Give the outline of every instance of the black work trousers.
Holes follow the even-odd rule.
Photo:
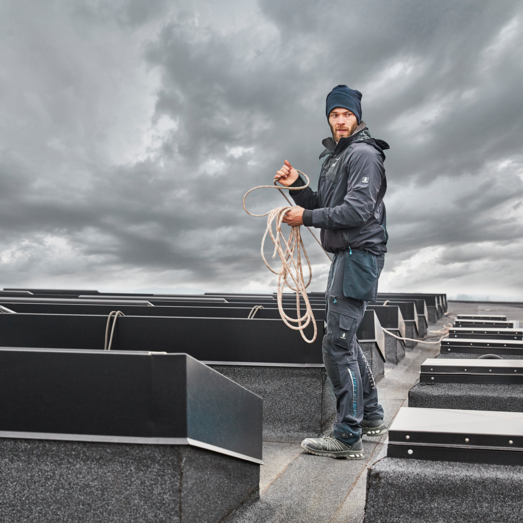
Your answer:
[[[334,437],[351,444],[361,436],[361,423],[363,419],[371,421],[383,418],[383,410],[378,401],[378,392],[371,369],[357,340],[356,333],[363,319],[367,302],[345,297],[343,293],[343,282],[345,258],[344,253],[336,254],[330,270],[326,293],[326,317],[327,329],[322,345],[324,365],[334,388],[337,404],[337,418],[334,429]],[[384,256],[377,257],[379,272],[383,268]]]

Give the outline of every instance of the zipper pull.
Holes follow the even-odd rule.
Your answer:
[[[349,254],[352,255],[352,250],[350,246],[349,247],[349,252],[350,250]]]
[[[337,303],[337,300],[334,296],[333,298],[333,302],[334,304]]]

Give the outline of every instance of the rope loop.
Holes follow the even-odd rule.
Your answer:
[[[265,308],[261,305],[255,305],[251,310],[249,314],[247,319],[253,319],[259,310]]]
[[[111,311],[108,316],[107,321],[105,334],[105,338],[104,351],[110,351],[111,349],[116,323],[118,317],[123,317],[126,315],[120,311]],[[112,327],[110,337],[108,343],[108,334],[111,321],[112,319]]]

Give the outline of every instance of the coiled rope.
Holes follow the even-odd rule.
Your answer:
[[[306,343],[313,343],[317,337],[317,326],[306,290],[312,280],[312,268],[300,232],[300,226],[293,226],[287,240],[281,230],[284,216],[293,206],[281,189],[296,190],[303,190],[311,184],[305,172],[297,171],[306,178],[306,185],[298,187],[289,187],[273,185],[263,185],[252,188],[243,196],[243,207],[247,214],[254,217],[267,217],[267,227],[261,242],[261,255],[265,264],[270,271],[278,276],[277,296],[278,308],[281,318],[288,327],[294,330],[298,330]],[[277,189],[284,196],[291,206],[279,207],[262,214],[253,214],[246,207],[245,202],[248,195],[252,192],[261,189]],[[283,291],[286,286],[296,293],[296,300],[297,318],[293,318],[287,315],[283,308]],[[268,234],[274,245],[273,260],[278,254],[281,264],[280,270],[274,270],[265,259],[264,248],[265,242]],[[309,340],[304,333],[305,328],[312,322],[314,331],[313,337]],[[302,251],[307,263],[308,277],[306,284],[304,279],[302,257]],[[300,310],[300,296],[303,300],[306,309],[302,317]],[[322,244],[309,229],[320,245]]]

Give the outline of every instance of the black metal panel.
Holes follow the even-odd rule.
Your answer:
[[[5,297],[0,296],[0,304],[7,305],[18,303],[25,304],[25,303],[30,304],[32,303],[37,304],[53,303],[58,304],[68,304],[72,305],[79,304],[106,304],[115,306],[122,305],[152,306],[152,303],[146,300],[104,300],[96,298],[82,299],[75,298],[51,297],[45,298],[40,296],[36,297]]]
[[[493,383],[516,384],[523,384],[523,360],[493,359],[445,359],[429,358],[421,365],[420,382],[432,384],[445,383]]]
[[[382,327],[394,331],[396,335],[403,337],[405,336],[405,324],[400,310],[398,306],[386,305],[388,306],[373,305],[371,304],[367,306],[367,310],[374,310]]]
[[[394,298],[398,300],[405,298],[412,298],[421,299],[425,301],[427,305],[436,306],[437,304],[437,295],[433,294],[417,293],[381,293],[381,292],[377,294],[379,298],[385,297],[386,298]]]
[[[457,317],[458,320],[479,320],[500,321],[507,321],[506,315],[501,315],[473,314],[458,314]]]
[[[435,320],[439,319],[443,315],[446,310],[442,305],[440,295],[433,294],[413,293],[378,293],[378,300],[391,299],[400,301],[414,299],[423,301],[426,305],[422,305],[421,302],[418,302],[418,313],[425,313],[428,319],[429,310],[434,310]]]
[[[169,365],[171,386],[176,385],[177,398],[167,398],[171,416],[156,417],[151,410],[152,403],[162,399],[153,390],[155,383],[152,366],[153,358],[145,354],[134,354],[78,351],[70,352],[52,350],[0,349],[0,431],[103,435],[138,437],[185,437],[187,433],[185,392],[186,386],[186,355],[175,355],[170,360],[162,357],[162,364]]]
[[[446,338],[441,341],[440,353],[467,353],[486,354],[490,353],[497,354],[514,354],[516,355],[523,354],[523,341],[507,340],[469,339],[461,338]]]
[[[253,307],[237,307],[232,304],[214,304],[210,306],[165,306],[143,307],[135,305],[102,305],[67,303],[36,303],[16,302],[12,304],[6,302],[6,305],[16,312],[23,313],[53,314],[107,315],[114,310],[118,310],[129,316],[160,316],[183,317],[246,318],[253,311]],[[280,319],[279,309],[265,307],[256,311],[255,318],[260,319]],[[325,316],[325,309],[313,309],[316,320],[323,320]],[[286,314],[292,317],[297,318],[297,310],[285,307]],[[304,308],[300,311],[303,315]]]
[[[80,436],[104,436],[117,442],[119,438],[142,438],[141,443],[159,443],[161,439],[173,440],[184,438],[217,451],[258,460],[262,460],[262,399],[210,368],[184,354],[151,354],[143,352],[66,351],[42,349],[0,349],[0,432],[4,432],[3,437],[9,437],[11,433],[31,433],[32,438],[53,439],[53,435],[62,435],[61,439],[76,439]]]
[[[187,394],[187,403],[188,437],[211,444],[218,447],[230,449],[242,454],[262,460],[262,399],[215,371],[190,357],[187,361],[187,374],[188,385]]]
[[[384,333],[374,310],[369,309],[365,311],[365,314],[356,334],[359,341],[364,342],[375,342],[384,361],[385,361],[385,342]]]
[[[12,314],[17,312],[4,306],[0,305],[0,313],[5,314]]]
[[[170,353],[185,352],[201,361],[289,364],[322,364],[321,346],[323,333],[323,321],[317,321],[318,337],[313,344],[306,343],[297,331],[290,330],[281,320],[254,319],[144,317],[127,316],[118,318],[111,350],[165,351]],[[100,316],[17,314],[0,314],[0,346],[97,349],[103,349],[107,317]],[[312,325],[307,328],[308,337],[312,336]]]
[[[452,409],[402,408],[389,429],[389,442],[387,456],[392,457],[406,457],[412,459],[425,459],[474,462],[482,462],[502,464],[523,464],[523,413],[482,411],[471,411]]]
[[[201,361],[226,362],[249,362],[291,364],[322,364],[321,345],[323,330],[323,322],[317,322],[319,335],[314,344],[308,344],[303,340],[298,332],[290,329],[280,320],[252,320],[205,318],[165,318],[125,317],[116,340],[116,348],[147,344],[151,338],[149,334],[151,329],[155,329],[154,343],[149,344],[156,350],[164,350],[170,352],[184,351]],[[312,336],[312,327],[308,327],[307,335]]]
[[[470,328],[474,327],[481,328],[498,328],[517,329],[519,326],[519,321],[503,321],[481,320],[466,320],[456,319],[453,327]]]
[[[488,328],[465,328],[459,327],[457,328],[450,328],[448,336],[451,338],[486,339],[494,339],[501,340],[505,339],[510,340],[523,340],[523,329]]]
[[[418,321],[422,319],[428,324],[428,312],[426,303],[424,299],[410,298],[405,297],[400,299],[401,298],[382,298],[378,295],[378,302],[382,302],[383,300],[388,301],[391,303],[401,301],[406,302],[410,302],[415,304],[418,318]]]
[[[385,301],[378,301],[374,303],[377,305],[383,305],[387,302],[387,306],[397,306],[400,308],[403,318],[405,322],[414,322],[416,326],[416,330],[418,330],[418,317],[416,305],[415,301],[403,301],[387,300]]]
[[[179,303],[185,303],[196,302],[209,304],[214,303],[225,303],[228,301],[223,298],[214,298],[201,296],[197,297],[167,297],[150,295],[152,296],[128,295],[103,295],[96,296],[97,299],[110,301],[115,300],[147,300],[154,304],[162,304],[166,305],[172,303],[174,304]],[[80,295],[78,299],[89,299],[89,295]]]

